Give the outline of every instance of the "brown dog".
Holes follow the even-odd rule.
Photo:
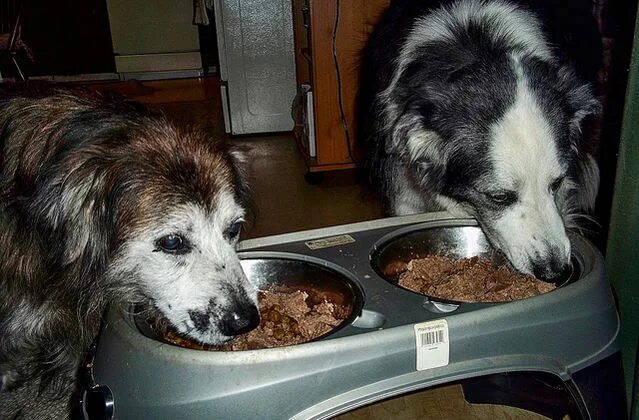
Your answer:
[[[0,366],[1,380],[0,405],[8,416],[41,416],[49,409],[69,411],[80,360],[98,330],[100,318],[107,304],[116,301],[151,303],[179,332],[203,343],[222,343],[258,324],[257,288],[246,279],[234,249],[244,217],[247,191],[239,166],[239,155],[220,142],[209,139],[202,130],[178,128],[162,115],[133,102],[85,91],[72,91],[51,87],[38,91],[4,92],[0,100],[0,136],[2,143],[2,166],[0,184]],[[43,394],[39,399],[31,392],[36,385]]]

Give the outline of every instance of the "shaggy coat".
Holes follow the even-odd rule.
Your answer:
[[[549,281],[570,271],[570,245],[565,229],[593,207],[598,185],[598,170],[593,158],[584,151],[581,134],[585,119],[599,112],[599,103],[592,90],[600,62],[601,41],[587,1],[581,7],[556,0],[395,0],[371,36],[363,56],[360,94],[360,144],[366,153],[368,168],[391,214],[406,214],[442,210],[464,217],[476,217],[492,244],[503,251],[518,270]]]
[[[240,170],[240,156],[221,142],[210,140],[201,129],[180,129],[162,115],[133,102],[92,92],[49,87],[36,91],[16,89],[0,91],[0,139],[1,149],[0,198],[0,297],[0,413],[29,419],[48,403],[68,412],[81,358],[98,331],[101,316],[108,302],[151,302],[182,332],[204,342],[221,342],[250,322],[230,326],[221,321],[225,312],[236,314],[244,310],[255,319],[257,291],[245,278],[234,250],[248,192]],[[34,385],[46,398],[39,400],[33,393]]]

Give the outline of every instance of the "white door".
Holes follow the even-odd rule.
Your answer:
[[[220,54],[220,69],[222,80],[226,83],[222,93],[228,95],[225,107],[228,113],[225,117],[229,123],[232,134],[243,134],[293,130],[291,106],[296,93],[295,64],[291,0],[215,0],[216,29]]]

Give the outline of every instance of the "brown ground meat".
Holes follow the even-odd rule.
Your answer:
[[[432,255],[422,258],[411,260],[406,266],[406,270],[399,275],[399,285],[405,288],[431,297],[454,301],[467,302],[500,302],[517,300],[539,295],[555,289],[556,285],[541,281],[532,276],[519,274],[505,266],[494,267],[489,260],[478,257],[455,259],[443,256]]]
[[[165,325],[157,322],[152,322],[152,327],[162,335],[164,339],[179,346],[204,350],[232,351],[279,347],[307,342],[328,333],[344,321],[352,313],[352,307],[348,305],[336,304],[330,294],[312,291],[294,290],[275,290],[271,291],[261,291],[259,295],[260,325],[255,329],[246,334],[237,337],[230,342],[220,346],[203,345],[191,340],[183,338]]]

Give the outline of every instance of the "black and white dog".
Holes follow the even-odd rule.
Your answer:
[[[548,281],[566,272],[570,265],[570,244],[566,231],[582,214],[592,210],[598,187],[599,173],[595,161],[581,146],[581,133],[585,118],[599,113],[600,106],[591,86],[599,68],[601,41],[587,1],[581,3],[556,0],[394,0],[372,35],[363,55],[360,97],[361,144],[367,153],[368,165],[385,199],[390,213],[399,215],[446,209],[456,215],[476,217],[493,245],[503,251],[518,270]]]
[[[58,410],[52,418],[61,418],[70,408],[70,396],[76,389],[76,375],[81,358],[96,334],[102,312],[109,302],[148,302],[157,308],[179,332],[203,343],[221,343],[258,325],[257,289],[244,274],[234,247],[246,212],[247,190],[241,169],[241,155],[219,141],[211,140],[202,130],[178,128],[164,116],[132,102],[87,91],[70,91],[47,87],[44,91],[0,92],[0,139],[2,144],[0,186],[0,417],[43,418]]]

